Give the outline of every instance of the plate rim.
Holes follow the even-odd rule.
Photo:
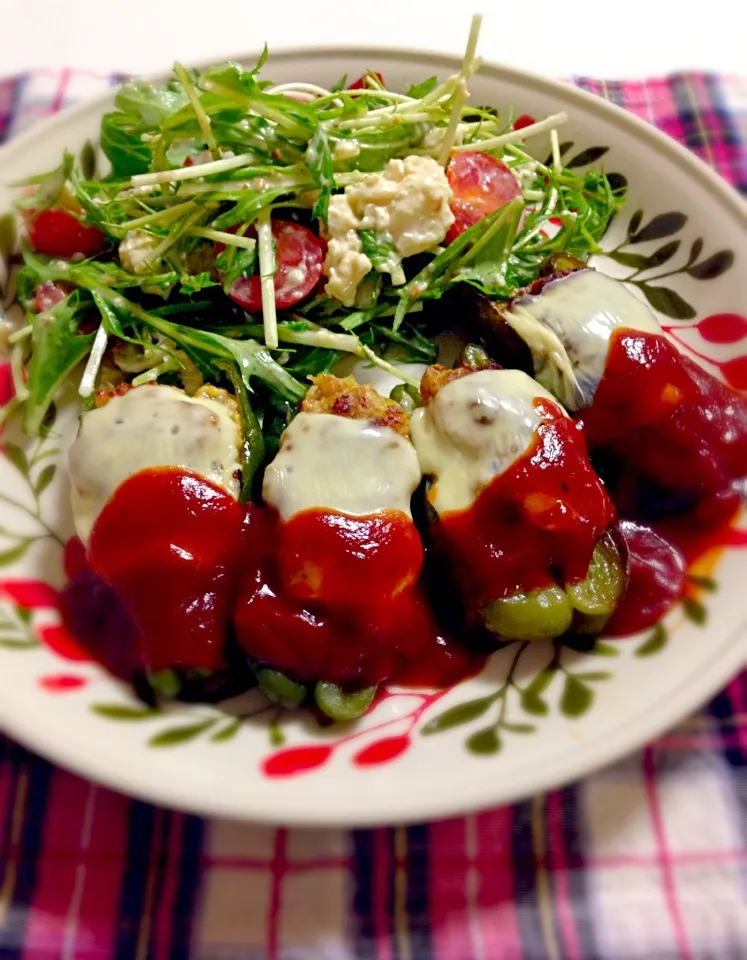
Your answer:
[[[217,795],[202,783],[189,798],[182,795],[179,787],[163,780],[156,783],[151,772],[143,773],[140,765],[121,773],[113,764],[103,769],[96,756],[90,761],[77,740],[57,740],[34,730],[33,717],[26,722],[0,704],[0,730],[57,765],[128,796],[198,815],[273,825],[317,827],[363,827],[426,821],[506,805],[579,779],[609,765],[654,740],[683,717],[698,709],[747,664],[747,615],[722,643],[719,657],[682,680],[667,699],[635,715],[607,739],[567,748],[521,779],[520,786],[505,786],[491,764],[472,779],[468,797],[459,792],[415,797],[394,790],[386,797],[377,797],[375,809],[367,812],[348,808],[331,812],[323,807],[304,809],[296,799],[288,811],[279,800],[256,810],[228,795]],[[643,139],[699,183],[747,227],[747,201],[706,162],[649,123],[617,105],[562,80],[557,80],[486,60],[480,74],[521,89],[558,96],[585,112],[613,120],[624,138]],[[322,46],[278,46],[272,50],[270,62],[288,63],[296,59],[321,60],[342,56],[354,60],[374,59],[378,64],[395,61],[455,72],[462,61],[454,55],[396,44],[385,46],[341,43]],[[56,133],[90,112],[101,112],[111,100],[117,87],[106,90],[33,125],[0,147],[0,168],[14,153],[28,149],[40,135]],[[224,59],[248,62],[260,55],[250,51],[224,58],[212,57],[190,63],[189,68],[203,69]],[[170,71],[158,71],[143,78],[152,82],[162,81]],[[529,764],[517,764],[512,770],[524,771]],[[688,690],[684,703],[680,692]]]

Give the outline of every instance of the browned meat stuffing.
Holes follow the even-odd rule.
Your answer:
[[[312,379],[313,385],[304,398],[301,404],[301,412],[326,413],[356,419],[368,419],[378,426],[388,426],[403,437],[409,437],[409,418],[401,406],[393,400],[383,397],[370,385],[357,383],[354,377],[339,378],[330,374],[322,374]]]

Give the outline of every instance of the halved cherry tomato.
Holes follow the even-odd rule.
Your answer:
[[[287,221],[272,221],[272,231],[276,246],[275,252],[277,268],[274,278],[275,299],[277,308],[283,310],[295,305],[309,295],[317,284],[321,276],[324,253],[322,242],[311,230],[299,224]],[[258,312],[262,310],[261,281],[258,275],[237,278],[231,285],[228,296],[247,312]]]
[[[58,303],[65,299],[71,291],[71,287],[63,282],[45,281],[37,286],[35,290],[35,297],[36,309],[41,313],[50,310]]]
[[[101,252],[106,244],[106,239],[103,233],[95,227],[86,226],[70,213],[58,208],[50,208],[39,212],[29,211],[26,222],[26,228],[29,241],[34,250],[45,255],[68,259],[76,255],[91,257]]]
[[[366,78],[371,74],[376,77],[383,87],[385,85],[382,74],[378,72],[372,72],[370,71],[363,75],[349,85],[347,89],[351,90],[354,89],[368,89],[369,85]]]
[[[445,237],[448,244],[478,221],[521,195],[520,186],[508,167],[500,160],[488,154],[477,151],[458,152],[449,163],[446,174],[453,193],[451,208],[455,220]]]

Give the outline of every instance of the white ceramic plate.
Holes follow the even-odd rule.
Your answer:
[[[519,648],[514,645],[494,657],[482,675],[446,693],[390,696],[356,725],[322,730],[302,716],[285,716],[274,729],[267,713],[235,723],[222,709],[196,704],[150,715],[126,689],[90,663],[72,659],[54,607],[54,587],[62,584],[62,542],[71,535],[65,456],[75,425],[74,409],[63,406],[53,433],[39,449],[7,433],[2,441],[8,456],[0,461],[0,724],[6,732],[52,760],[114,788],[168,806],[210,815],[298,824],[368,824],[434,818],[515,800],[576,778],[631,751],[701,705],[747,662],[747,637],[743,575],[747,534],[733,534],[732,544],[703,560],[700,570],[709,589],[693,586],[691,599],[673,611],[655,633],[605,645],[592,655],[563,654],[560,668],[548,670],[553,650],[537,643],[520,656],[508,685],[505,678]],[[644,273],[636,290],[660,308],[662,322],[713,370],[747,382],[746,360],[722,368],[718,364],[747,354],[747,341],[737,320],[731,344],[717,345],[703,340],[695,324],[706,316],[744,311],[744,275],[747,270],[747,207],[727,185],[684,149],[626,113],[572,87],[489,65],[473,81],[473,103],[504,105],[539,117],[565,109],[571,118],[560,139],[573,142],[566,155],[581,161],[595,157],[630,181],[629,202],[604,241],[609,250],[624,242],[632,215],[641,209],[636,242],[622,250],[648,256],[668,244],[667,264]],[[401,88],[435,73],[442,77],[459,69],[454,59],[422,53],[372,49],[315,49],[274,53],[265,72],[277,82],[300,80],[326,84],[369,68],[382,70],[390,86]],[[112,103],[107,95],[45,122],[0,151],[0,181],[3,185],[56,165],[64,147],[77,153],[87,138],[96,138],[100,116]],[[614,259],[599,258],[598,267],[621,278],[632,272]],[[458,705],[435,735],[422,736],[423,725]],[[680,271],[699,237],[703,243],[694,272]],[[471,738],[503,716],[498,737]],[[0,188],[0,209],[9,206],[10,192]],[[255,700],[237,709],[261,709]]]

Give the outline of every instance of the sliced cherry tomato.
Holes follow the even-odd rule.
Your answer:
[[[50,310],[58,303],[65,299],[71,291],[71,287],[63,282],[45,281],[37,286],[35,290],[35,297],[36,309],[41,313]]]
[[[309,295],[320,279],[324,257],[324,250],[320,239],[310,230],[302,225],[287,221],[272,221],[272,231],[276,246],[277,269],[274,278],[275,299],[277,308],[283,310],[295,305]],[[250,277],[241,277],[232,282],[228,297],[248,312],[259,312],[262,308],[260,276],[255,275]]]
[[[368,89],[369,85],[366,78],[371,75],[375,76],[383,87],[385,85],[382,73],[369,71],[350,84],[347,89],[351,90],[354,89]]]
[[[446,172],[453,194],[453,199],[450,206],[455,220],[445,238],[448,244],[478,221],[521,195],[521,190],[515,177],[504,163],[491,155],[477,151],[458,152],[452,159]]]
[[[526,114],[522,114],[515,119],[513,126],[514,131],[533,125],[536,121],[532,115]]]
[[[101,252],[106,244],[106,239],[103,233],[95,227],[86,226],[70,213],[58,208],[51,208],[39,212],[31,211],[26,222],[26,228],[30,244],[37,252],[50,256],[68,259],[76,255],[91,257]]]

